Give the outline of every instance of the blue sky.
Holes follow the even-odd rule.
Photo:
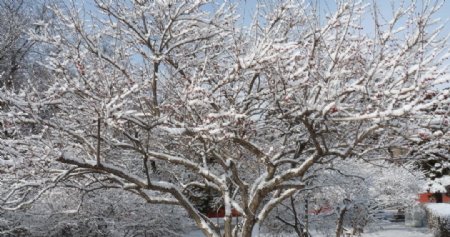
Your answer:
[[[387,17],[391,16],[390,13],[392,12],[391,5],[393,3],[398,6],[400,2],[405,2],[405,4],[409,4],[411,2],[416,1],[419,6],[424,2],[434,2],[438,1],[443,2],[443,6],[435,16],[443,20],[443,22],[447,21],[450,17],[450,1],[444,0],[361,0],[364,2],[370,2],[374,1],[380,9],[380,12],[384,15],[385,13]],[[244,25],[248,25],[251,21],[257,5],[258,3],[269,2],[284,1],[282,0],[228,0],[232,3],[234,2],[238,4],[238,11],[241,16],[242,22],[240,22]],[[305,1],[306,3],[310,2],[315,5],[320,9],[321,15],[325,15],[325,12],[333,11],[336,6],[336,1],[347,1],[345,0],[296,0],[300,2]],[[94,10],[91,4],[91,1],[81,0],[77,0],[78,3],[83,3],[87,5],[88,10]],[[450,22],[447,22],[445,29],[445,33],[450,33]],[[218,0],[213,2],[220,4],[227,0]],[[349,2],[354,0],[348,0]]]
[[[243,19],[243,24],[249,24],[251,20],[252,16],[255,11],[258,2],[265,2],[260,0],[238,0],[239,7],[238,9]],[[382,14],[389,18],[392,14],[392,3],[394,3],[394,7],[397,7],[403,1],[406,5],[414,1],[412,0],[374,0],[379,8]],[[450,17],[450,1],[442,0],[443,6],[435,16],[436,18],[440,18],[445,26],[444,33],[449,34],[450,32],[450,22],[447,21]],[[311,2],[317,5],[321,10],[321,14],[325,14],[328,8],[332,11],[336,6],[336,0],[312,0],[305,0],[305,2]],[[419,11],[422,5],[427,2],[436,2],[436,0],[417,0],[418,9]],[[369,3],[373,1],[367,0],[362,0]],[[343,0],[337,0],[338,2]]]

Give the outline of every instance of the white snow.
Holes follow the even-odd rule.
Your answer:
[[[259,237],[260,235],[260,226],[259,222],[256,222],[256,223],[253,228],[252,231],[251,236],[254,237]]]
[[[428,190],[432,193],[445,193],[447,192],[445,187],[450,185],[450,176],[444,176],[440,178],[437,178],[430,183],[432,184],[428,187],[429,186],[425,187],[430,189]]]
[[[362,236],[360,237],[431,237],[433,236],[427,228],[415,228],[407,227],[402,224],[391,224],[393,225],[388,225],[383,227],[383,230],[379,230],[379,231],[362,234]]]
[[[426,208],[432,212],[436,215],[441,217],[445,217],[450,218],[450,204],[446,203],[428,203],[427,205],[426,203]]]
[[[417,228],[407,227],[403,224],[390,224],[382,226],[381,230],[361,234],[361,237],[431,237],[433,236],[430,231],[426,228]],[[203,233],[199,230],[194,230],[183,236],[186,237],[204,237]],[[282,234],[276,235],[282,237],[296,237],[296,234],[292,233],[293,234]],[[266,237],[273,236],[273,234],[259,233],[259,237]],[[324,237],[326,236],[314,232],[311,236],[318,237]]]

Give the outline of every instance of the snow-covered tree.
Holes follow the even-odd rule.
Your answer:
[[[411,156],[418,160],[417,163],[418,167],[425,173],[428,179],[428,185],[427,190],[434,193],[450,193],[450,166],[449,162],[450,142],[450,129],[448,116],[450,111],[448,105],[439,111],[432,110],[433,114],[438,114],[434,116],[430,116],[418,127],[417,132],[414,136],[410,136],[408,149],[407,150],[406,156]]]
[[[359,161],[337,160],[316,170],[313,175],[317,176],[313,183],[296,195],[294,200],[286,200],[271,213],[270,218],[263,224],[276,233],[293,231],[302,227],[304,231],[296,231],[298,236],[304,236],[304,232],[307,226],[309,231],[323,232],[326,236],[342,236],[343,228],[357,232],[363,230],[368,226],[380,225],[384,220],[380,213],[387,209],[403,210],[416,202],[417,195],[423,187],[425,180],[423,173],[414,168],[412,164],[400,166],[389,162],[375,162],[371,164]],[[305,205],[309,208],[306,212]]]
[[[196,191],[215,193],[225,212],[225,236],[257,236],[260,224],[276,206],[302,189],[317,178],[313,171],[340,159],[372,161],[388,157],[390,148],[404,144],[405,139],[400,132],[405,131],[430,109],[449,102],[448,88],[434,90],[448,81],[448,68],[442,63],[447,57],[445,40],[433,17],[440,7],[440,2],[431,1],[419,8],[415,3],[402,5],[392,11],[392,18],[381,16],[375,5],[349,1],[337,1],[335,10],[321,17],[306,2],[284,1],[259,6],[249,27],[238,27],[239,19],[235,5],[201,1],[118,1],[94,0],[85,2],[85,7],[78,1],[62,6],[49,6],[57,19],[41,25],[40,32],[31,32],[33,40],[47,44],[53,49],[43,63],[54,73],[47,87],[36,89],[37,85],[32,83],[18,91],[3,90],[0,94],[0,103],[7,104],[9,109],[0,116],[14,125],[9,128],[22,135],[8,143],[18,151],[10,159],[14,163],[0,166],[0,171],[9,174],[8,185],[0,204],[2,210],[13,210],[27,205],[55,186],[75,185],[79,189],[105,189],[116,188],[142,197],[146,202],[182,206],[206,236],[219,236],[219,228],[195,205]],[[233,227],[231,219],[233,208],[242,214],[241,224]],[[431,100],[426,94],[433,89],[436,94]]]
[[[35,31],[39,31],[39,25],[33,24],[33,22],[41,21],[50,17],[44,7],[42,1],[6,0],[0,2],[0,88],[15,89],[26,83],[27,79],[33,78],[33,73],[37,73],[38,67],[33,63],[39,56],[40,50],[38,50],[36,43],[28,38],[27,32],[31,30]]]
[[[0,53],[0,87],[11,86],[23,59],[23,58],[28,51],[30,46],[28,42],[23,38],[24,34],[23,29],[27,27],[26,18],[24,12],[23,1],[2,1],[0,4]]]
[[[427,191],[435,193],[448,193],[450,189],[450,164],[448,163],[450,142],[449,109],[448,104],[443,104],[440,106],[435,106],[429,109],[418,119],[414,123],[410,123],[409,130],[397,131],[406,139],[390,149],[391,160],[397,163],[402,163],[406,160],[415,160],[415,164],[426,176],[429,184],[421,191]],[[430,101],[436,96],[440,95],[435,91],[444,88],[450,88],[448,83],[434,89],[433,91],[428,91],[426,95],[426,100]],[[449,96],[444,94],[443,98],[447,98]]]

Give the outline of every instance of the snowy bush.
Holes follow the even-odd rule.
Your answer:
[[[30,236],[98,236],[147,236],[178,236],[187,231],[188,224],[192,225],[183,210],[176,206],[169,207],[162,205],[148,205],[139,198],[112,190],[105,193],[92,192],[83,194],[70,189],[57,189],[43,195],[41,199],[28,208],[13,212],[0,213],[0,236],[7,235],[16,236],[20,233]]]
[[[450,236],[450,204],[444,203],[430,203],[425,206],[427,211],[428,219],[428,225],[433,229],[434,237],[446,237]]]

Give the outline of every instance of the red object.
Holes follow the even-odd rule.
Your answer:
[[[446,195],[448,194],[430,193],[422,193],[420,194],[419,195],[419,200],[417,200],[421,203],[430,203],[439,202],[437,195],[441,195],[442,199],[441,201],[444,203],[450,203],[450,196]]]
[[[215,212],[209,212],[206,214],[208,218],[223,218],[225,215],[225,210],[223,206],[222,208],[220,208]],[[238,212],[238,211],[233,208],[231,211],[231,216],[233,217],[237,217],[242,215]]]
[[[334,207],[333,209],[330,205],[324,205],[317,209],[311,210],[308,211],[308,214],[318,215],[321,214],[329,214],[334,211]]]

